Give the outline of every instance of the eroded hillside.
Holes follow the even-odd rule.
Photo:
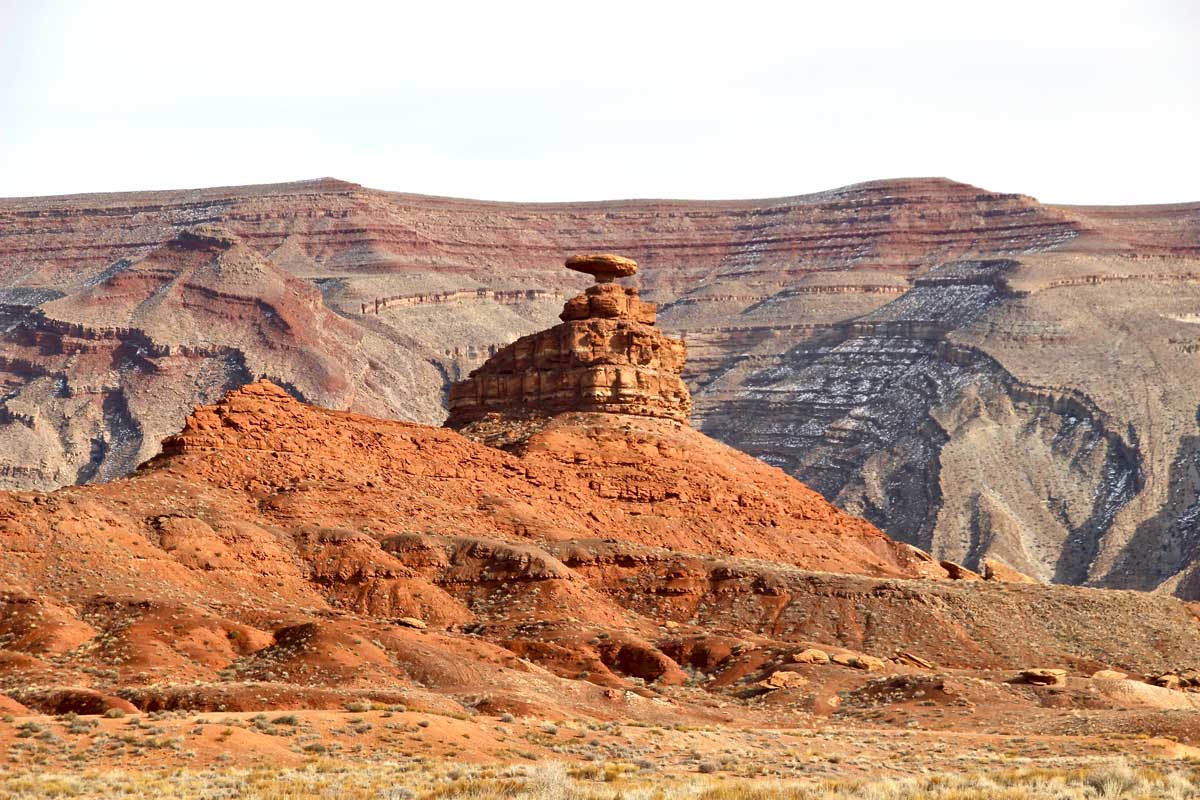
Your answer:
[[[125,474],[181,423],[187,410],[253,378],[269,377],[306,401],[428,423],[442,419],[441,392],[496,349],[547,324],[582,282],[557,269],[562,251],[611,248],[638,257],[642,296],[663,302],[659,324],[687,341],[695,423],[708,434],[782,467],[892,535],[973,567],[990,554],[1044,580],[1163,589],[1200,597],[1200,575],[1193,575],[1200,490],[1196,451],[1199,400],[1187,380],[1200,356],[1200,205],[1101,209],[1053,206],[937,179],[875,182],[803,197],[737,202],[632,201],[545,205],[486,203],[385,193],[331,180],[278,186],[0,201],[0,469],[5,486],[45,488]],[[196,227],[230,246],[197,245]]]

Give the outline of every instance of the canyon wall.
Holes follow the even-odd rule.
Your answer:
[[[694,400],[694,426],[784,469],[894,536],[973,567],[992,556],[1042,580],[1151,589],[1200,598],[1200,579],[1192,568],[1200,541],[1200,398],[1192,380],[1200,348],[1200,204],[1118,208],[1053,206],[939,179],[881,181],[805,196],[756,201],[624,201],[564,204],[506,204],[395,194],[327,179],[302,183],[189,191],[0,200],[0,487],[43,488],[117,477],[155,453],[160,438],[179,429],[188,410],[254,378],[268,377],[299,398],[326,406],[430,423],[442,421],[444,390],[503,347],[556,321],[564,301],[589,283],[560,269],[564,253],[607,249],[637,258],[642,270],[627,282],[658,307],[658,326],[687,345],[686,379]]]

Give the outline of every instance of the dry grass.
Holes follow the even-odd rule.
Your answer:
[[[374,765],[324,760],[297,769],[118,771],[70,774],[0,771],[0,796],[14,800],[42,800],[52,798],[155,800],[308,800],[315,797],[342,800],[702,800],[1110,800],[1186,800],[1200,796],[1200,783],[1193,765],[1175,765],[1170,769],[1131,765],[1119,760],[1076,769],[1024,769],[994,772],[946,773],[899,779],[852,781],[754,780],[703,775],[666,775],[643,771],[632,765],[614,765],[609,769],[583,771],[555,763],[532,766],[461,767],[443,763]]]

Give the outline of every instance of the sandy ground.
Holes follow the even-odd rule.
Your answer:
[[[1157,759],[1200,758],[1200,749],[1146,735],[1044,736],[860,728],[837,725],[779,729],[600,722],[583,718],[553,721],[525,718],[476,716],[464,718],[377,708],[371,710],[338,712],[204,713],[167,712],[111,718],[73,715],[6,717],[0,723],[0,763],[5,769],[78,770],[108,767],[126,769],[227,767],[294,767],[329,757],[367,763],[430,759],[458,763],[535,763],[548,760],[597,764],[622,763],[669,772],[712,771],[744,776],[819,777],[899,776],[922,772],[953,771],[1034,763],[1085,762],[1117,756]]]

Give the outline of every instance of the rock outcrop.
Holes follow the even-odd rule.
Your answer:
[[[837,572],[914,577],[945,577],[926,555],[890,540],[871,524],[843,513],[793,478],[673,420],[608,413],[566,413],[541,418],[537,426],[516,425],[521,439],[520,456],[474,442],[454,431],[323,410],[302,404],[270,382],[257,382],[230,393],[219,404],[197,407],[180,432],[163,440],[162,454],[141,467],[139,476],[182,470],[196,480],[264,498],[265,506],[293,521],[322,526],[369,525],[383,507],[405,530],[448,529],[463,535],[557,540],[618,538],[643,545],[714,555],[740,555]]]
[[[1013,681],[1042,686],[1065,686],[1067,682],[1067,670],[1052,668],[1030,668],[1022,671]]]
[[[984,578],[989,581],[994,581],[1020,583],[1038,583],[1035,579],[1010,567],[1003,562],[996,559],[984,559],[982,565],[984,572]]]
[[[522,418],[553,415],[569,411],[616,413],[687,421],[691,412],[691,395],[680,377],[686,360],[686,346],[655,328],[655,305],[639,300],[637,288],[621,286],[612,281],[635,275],[638,267],[633,260],[610,254],[569,257],[566,267],[595,276],[598,283],[567,302],[560,316],[562,324],[522,338],[497,352],[465,380],[450,386],[448,427],[459,429],[492,415]]]
[[[232,388],[264,376],[316,405],[436,424],[446,418],[441,393],[508,344],[555,323],[565,301],[585,288],[582,277],[561,269],[561,253],[592,249],[637,253],[639,300],[659,302],[656,326],[688,344],[683,378],[693,398],[692,426],[783,469],[895,537],[978,572],[991,557],[1041,582],[1122,586],[1200,598],[1197,525],[1200,458],[1200,389],[1191,379],[1200,350],[1200,203],[1110,208],[1058,206],[936,178],[873,181],[795,198],[700,202],[659,200],[548,204],[507,204],[388,193],[332,179],[268,186],[0,200],[0,487],[45,489],[126,475],[199,404],[212,403]],[[224,233],[181,246],[197,225],[217,225]],[[251,253],[260,278],[245,271]]]

